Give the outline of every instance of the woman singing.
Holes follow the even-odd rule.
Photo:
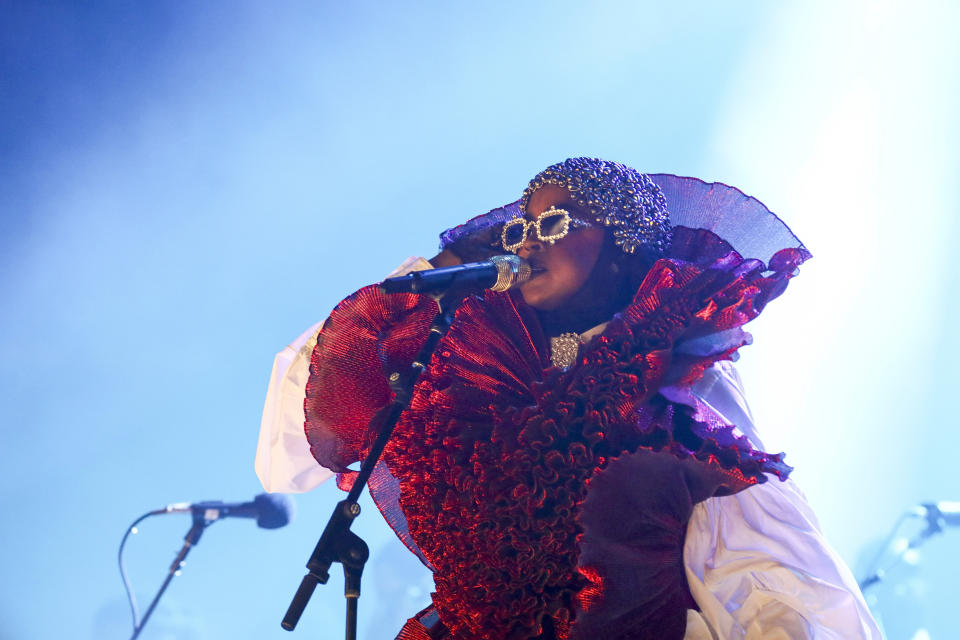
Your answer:
[[[518,290],[467,297],[419,381],[371,482],[371,494],[399,537],[433,572],[436,586],[431,605],[406,623],[398,638],[498,639],[733,638],[880,638],[850,571],[826,543],[781,454],[764,453],[731,362],[751,337],[741,328],[782,292],[809,254],[788,228],[759,202],[730,187],[669,175],[646,175],[618,163],[573,157],[536,175],[518,201],[443,233],[442,252],[426,266],[444,266],[512,252],[529,263],[533,274]],[[372,441],[371,420],[391,399],[386,374],[410,363],[438,309],[433,298],[414,294],[387,294],[368,286],[338,304],[313,344],[305,396],[305,433],[314,459],[350,483],[349,464],[363,458]],[[276,439],[262,434],[258,471]]]

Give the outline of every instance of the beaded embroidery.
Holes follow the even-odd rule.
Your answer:
[[[632,254],[639,248],[646,248],[656,254],[662,254],[670,240],[670,223],[666,200],[661,190],[648,176],[622,164],[594,158],[569,158],[547,168],[530,181],[520,200],[520,210],[525,212],[532,193],[547,183],[567,188],[576,203],[592,216],[594,223],[613,228],[615,242],[625,253]]]
[[[550,339],[551,345],[551,362],[554,366],[564,370],[571,366],[576,360],[582,341],[580,334],[571,332],[567,332]]]

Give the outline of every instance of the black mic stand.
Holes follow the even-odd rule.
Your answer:
[[[136,627],[130,639],[135,640],[140,634],[145,625],[174,576],[177,575],[190,549],[196,546],[205,528],[215,520],[209,520],[198,510],[194,510],[192,514],[193,522],[191,527],[184,538],[184,543],[170,567],[167,575],[159,590],[146,611],[142,619]]]
[[[887,572],[897,566],[907,552],[915,550],[921,546],[925,541],[935,534],[943,532],[943,515],[935,504],[924,504],[925,512],[924,517],[927,523],[926,527],[920,532],[910,539],[905,547],[898,551],[894,562],[886,568],[878,568],[868,577],[862,580],[858,584],[862,592],[884,579]],[[900,519],[885,543],[881,554],[888,548],[899,527],[899,523],[909,514],[909,512]]]
[[[295,628],[316,586],[328,582],[331,563],[339,562],[343,565],[345,577],[346,621],[346,640],[356,640],[357,610],[362,570],[369,555],[369,548],[363,540],[350,530],[351,523],[360,514],[359,498],[401,415],[410,403],[413,387],[442,338],[448,330],[461,303],[471,290],[454,286],[437,299],[440,310],[430,327],[427,340],[406,372],[396,371],[389,373],[388,380],[395,397],[386,410],[373,418],[382,420],[378,434],[346,498],[338,503],[306,565],[308,569],[280,625],[289,632]]]

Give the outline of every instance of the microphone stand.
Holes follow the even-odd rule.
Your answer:
[[[203,512],[193,511],[193,523],[184,538],[184,543],[170,567],[167,575],[159,590],[139,623],[134,630],[130,640],[135,640],[140,634],[163,594],[175,575],[177,575],[190,549],[196,546],[205,528],[215,520],[208,520]]]
[[[431,359],[433,353],[452,323],[456,311],[471,289],[457,286],[455,280],[449,289],[436,299],[440,310],[430,326],[427,340],[406,372],[398,371],[391,372],[388,377],[390,387],[394,393],[394,398],[382,420],[377,437],[364,461],[346,498],[337,504],[317,544],[306,565],[308,569],[280,625],[289,632],[294,629],[317,585],[328,582],[330,565],[336,561],[342,564],[345,576],[346,620],[346,640],[356,640],[357,610],[362,570],[369,555],[369,548],[363,540],[350,530],[351,523],[361,513],[358,500],[402,413],[409,405],[415,383]],[[379,419],[382,414],[378,414],[373,421]]]

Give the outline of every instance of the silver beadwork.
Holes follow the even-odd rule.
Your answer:
[[[521,211],[525,213],[532,193],[547,183],[567,188],[575,202],[593,217],[595,223],[612,228],[615,241],[625,253],[633,253],[640,247],[662,254],[670,240],[669,217],[666,200],[661,190],[648,176],[622,164],[594,158],[571,158],[547,168],[530,181],[520,200]]]
[[[562,369],[566,369],[575,363],[577,358],[582,340],[580,334],[572,333],[563,333],[556,337],[550,338],[551,346],[551,363],[555,366]]]

